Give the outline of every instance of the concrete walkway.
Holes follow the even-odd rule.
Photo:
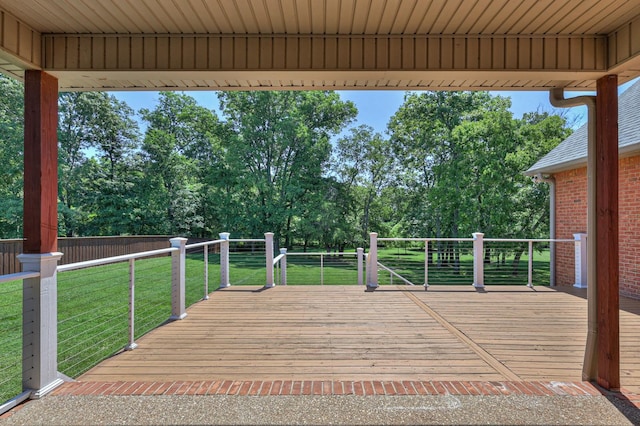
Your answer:
[[[337,424],[356,425],[379,424],[407,425],[421,424],[489,424],[640,425],[640,400],[637,396],[614,393],[603,394],[586,382],[424,382],[416,381],[394,382],[307,382],[283,381],[263,382],[205,381],[164,383],[126,382],[107,383],[95,382],[78,382],[65,384],[51,395],[36,401],[31,401],[0,417],[0,425],[81,425],[204,424],[297,424],[312,425]]]

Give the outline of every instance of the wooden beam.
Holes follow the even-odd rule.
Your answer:
[[[597,339],[598,355],[598,363],[597,384],[611,390],[618,390],[620,386],[619,308],[619,280],[618,265],[619,257],[618,224],[618,112],[617,75],[608,75],[597,80],[596,115],[596,242],[597,249],[596,264],[597,318],[598,335]]]
[[[56,78],[41,71],[27,70],[25,74],[24,167],[24,240],[23,253],[48,253],[57,251],[57,188],[58,184],[57,163],[58,150],[57,143],[58,95],[58,82]]]

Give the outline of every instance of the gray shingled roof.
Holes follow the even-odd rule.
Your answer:
[[[587,165],[587,125],[585,124],[557,146],[524,173],[528,175],[534,175],[538,173],[552,173]],[[623,155],[636,151],[640,151],[640,79],[620,94],[618,115],[619,129],[619,154]]]

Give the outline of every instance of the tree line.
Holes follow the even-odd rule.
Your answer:
[[[316,246],[339,249],[365,245],[370,231],[386,236],[467,237],[474,231],[497,237],[543,237],[548,235],[548,188],[521,175],[528,167],[572,132],[563,117],[545,112],[533,111],[518,119],[509,111],[510,99],[481,92],[408,92],[382,135],[366,125],[356,125],[357,107],[332,91],[219,91],[220,115],[200,105],[187,94],[161,91],[157,105],[137,112],[111,94],[100,92],[66,92],[59,95],[59,234],[63,236],[138,235],[153,234],[216,237],[219,231],[231,231],[233,236],[255,237],[271,230],[280,246]],[[0,76],[0,203],[0,237],[15,238],[22,235],[23,88],[20,82]]]

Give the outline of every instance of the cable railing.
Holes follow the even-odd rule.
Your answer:
[[[201,293],[203,301],[209,299],[209,288],[214,289],[220,287],[220,245],[226,240],[222,239],[186,245],[186,288],[187,298],[186,302],[188,306],[198,301],[198,289],[202,282],[203,288]]]
[[[58,266],[58,370],[69,377],[77,377],[102,360],[123,348],[130,350],[136,347],[135,339],[166,321],[171,314],[172,258],[167,255],[179,252],[179,248],[162,249]]]
[[[472,284],[477,287],[493,284],[549,285],[553,277],[551,253],[560,244],[574,244],[575,250],[563,247],[562,267],[575,267],[576,283],[582,282],[580,274],[586,267],[586,237],[574,240],[522,239],[485,239],[478,233],[471,238],[379,238],[372,232],[368,254],[361,248],[340,252],[288,252],[284,248],[274,257],[273,233],[266,233],[264,239],[230,239],[228,233],[222,233],[220,239],[187,245],[184,238],[173,238],[169,248],[57,266],[61,253],[50,253],[20,256],[25,272],[0,277],[0,320],[5,327],[0,335],[0,399],[18,395],[0,407],[0,414],[26,398],[42,396],[59,385],[58,370],[69,377],[76,377],[107,357],[121,350],[133,350],[142,335],[170,320],[177,320],[186,317],[186,307],[208,297],[210,291],[234,285],[262,285],[267,288],[277,285],[337,285],[365,284],[372,288],[387,284],[423,285],[442,284]],[[49,378],[35,382],[23,373],[42,367],[50,353],[57,353],[57,360],[44,366],[49,369],[54,365],[56,369],[41,375]],[[50,318],[54,318],[56,339],[42,340],[43,334],[51,333]],[[36,339],[44,343],[45,349],[37,348],[28,341]],[[575,263],[569,260],[575,251]]]
[[[378,238],[377,259],[381,266],[386,272],[379,272],[379,284],[394,284],[394,274],[396,274],[396,283],[406,281],[427,287],[431,284],[468,284],[473,276],[473,238],[442,238],[438,239],[416,238]]]
[[[410,285],[421,284],[426,288],[434,284],[472,284],[477,287],[482,287],[486,284],[499,285],[553,285],[553,262],[551,262],[551,251],[557,244],[575,244],[574,240],[560,239],[485,239],[482,234],[476,233],[473,238],[379,238],[372,233],[372,248],[375,243],[376,276],[369,276],[368,285],[372,287],[379,285],[401,283]],[[371,268],[372,262],[366,263]]]
[[[336,285],[345,285],[362,284],[362,261],[359,261],[363,255],[362,248],[355,252],[285,252],[286,258],[286,285],[323,285],[327,284]]]
[[[267,272],[265,260],[267,247],[265,239],[229,239],[229,274],[230,284],[237,285],[264,285]]]
[[[22,328],[23,298],[23,279],[36,278],[41,274],[35,272],[19,272],[0,276],[0,323],[3,331],[0,335],[0,402],[8,401],[0,405],[0,414],[9,410],[29,398],[29,392],[22,392],[22,347],[23,343]]]
[[[525,284],[529,287],[536,285],[553,285],[551,255],[552,247],[560,245],[574,245],[576,241],[565,239],[511,239],[485,238],[483,259],[485,282],[492,284],[503,284],[518,285]]]

